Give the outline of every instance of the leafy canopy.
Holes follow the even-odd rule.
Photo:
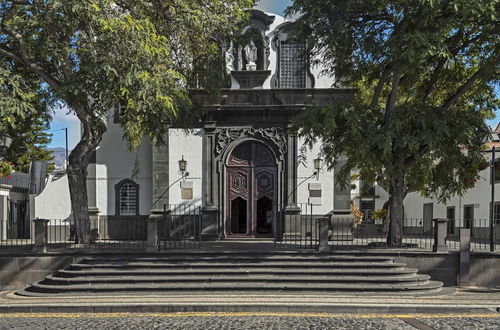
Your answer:
[[[160,142],[170,124],[192,107],[187,87],[201,70],[207,69],[195,63],[210,63],[215,53],[220,53],[217,47],[225,36],[246,16],[242,9],[254,3],[247,0],[228,1],[176,0],[113,1],[107,0],[63,0],[31,1],[11,0],[0,3],[0,57],[2,61],[0,76],[7,73],[9,82],[17,96],[17,102],[11,102],[2,111],[22,113],[30,110],[28,98],[35,96],[21,88],[29,79],[37,82],[36,90],[48,90],[52,102],[63,102],[77,115],[83,125],[83,137],[96,146],[106,128],[106,113],[117,103],[126,107],[121,119],[127,140],[132,147],[138,147],[143,136],[151,136]],[[17,64],[26,68],[22,75],[14,75],[14,68]]]
[[[398,177],[404,177],[407,192],[418,191],[425,195],[436,194],[440,200],[446,200],[451,194],[460,193],[471,187],[478,174],[478,165],[484,161],[483,144],[489,130],[483,121],[491,117],[499,105],[493,87],[498,84],[500,35],[497,14],[500,8],[499,0],[464,1],[434,0],[369,0],[365,1],[345,0],[294,0],[287,13],[301,15],[294,27],[295,33],[307,42],[311,57],[324,66],[326,73],[335,75],[338,86],[355,87],[353,99],[340,101],[328,107],[308,110],[297,119],[298,128],[310,143],[321,137],[323,153],[329,166],[333,167],[340,155],[348,155],[348,161],[339,176],[347,186],[348,171],[358,168],[365,180],[378,180],[386,188]]]

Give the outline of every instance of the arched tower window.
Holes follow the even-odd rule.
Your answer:
[[[305,52],[305,46],[304,44],[292,41],[279,41],[279,84],[280,88],[306,88],[306,63],[304,54]]]
[[[115,185],[115,214],[122,216],[132,216],[139,215],[139,185],[132,180],[128,179],[124,179]]]

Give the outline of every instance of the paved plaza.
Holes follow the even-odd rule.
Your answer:
[[[157,314],[138,314],[113,313],[109,314],[0,314],[0,329],[124,329],[198,329],[202,330],[215,329],[355,329],[385,329],[389,330],[424,329],[500,329],[500,315],[496,314],[472,315],[461,314],[435,315],[418,314],[414,315],[398,315],[376,314],[359,315],[345,314],[311,314],[291,313],[287,314],[269,313],[191,313]]]

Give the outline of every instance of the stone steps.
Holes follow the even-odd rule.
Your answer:
[[[139,268],[156,269],[184,269],[186,270],[200,268],[261,268],[265,267],[284,268],[298,268],[296,267],[311,268],[321,267],[326,268],[346,268],[350,269],[355,268],[404,268],[406,264],[399,263],[365,262],[351,262],[347,261],[341,262],[306,262],[296,263],[292,261],[286,262],[267,261],[257,262],[255,261],[246,263],[242,262],[234,263],[236,262],[205,262],[207,261],[197,262],[195,261],[191,263],[185,262],[157,262],[153,263],[149,262],[106,263],[94,264],[85,264],[79,263],[70,265],[70,269],[78,269],[82,270],[89,269],[135,269]]]
[[[299,282],[344,283],[350,282],[369,283],[378,283],[421,282],[430,280],[430,276],[426,275],[420,275],[410,274],[412,275],[386,277],[380,276],[336,276],[322,275],[318,276],[290,275],[283,276],[274,274],[221,274],[219,275],[211,275],[207,276],[197,275],[186,275],[172,276],[168,275],[162,276],[157,275],[155,276],[134,276],[128,275],[95,277],[87,276],[66,278],[52,275],[47,276],[43,283],[60,285],[69,284],[86,284],[90,285],[93,283],[143,283],[147,282],[162,283],[166,283],[217,282],[256,282],[260,281],[275,282]]]
[[[419,275],[417,269],[407,269],[403,263],[396,263],[392,257],[359,255],[327,255],[311,253],[232,253],[212,254],[187,252],[182,254],[139,256],[118,256],[85,258],[67,268],[53,274],[23,290],[18,291],[19,295],[32,296],[71,295],[110,295],[142,294],[149,295],[175,293],[224,292],[296,292],[335,293],[416,294],[438,293],[442,286],[441,282],[431,281],[429,275]]]
[[[319,275],[347,275],[358,276],[364,274],[374,276],[396,276],[413,275],[419,271],[413,268],[391,269],[366,269],[362,268],[354,269],[338,269],[326,267],[319,267],[312,269],[298,269],[276,268],[256,268],[249,267],[245,268],[213,268],[191,269],[150,269],[146,270],[134,269],[101,269],[97,268],[87,269],[85,272],[86,275],[95,277],[104,276],[124,276],[128,275],[139,276],[147,276],[167,274],[173,276],[203,275],[226,274],[261,274],[298,275],[304,274]],[[81,269],[74,270],[72,269],[65,269],[58,272],[62,277],[79,277],[82,273]]]

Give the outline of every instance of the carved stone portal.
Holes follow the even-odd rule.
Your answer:
[[[259,137],[275,145],[280,154],[283,155],[287,152],[287,141],[283,129],[274,127],[272,128],[267,128],[253,129],[255,128],[245,129],[227,128],[219,129],[216,133],[216,140],[214,154],[218,156],[223,153],[232,142],[238,139],[247,137],[254,138]]]

